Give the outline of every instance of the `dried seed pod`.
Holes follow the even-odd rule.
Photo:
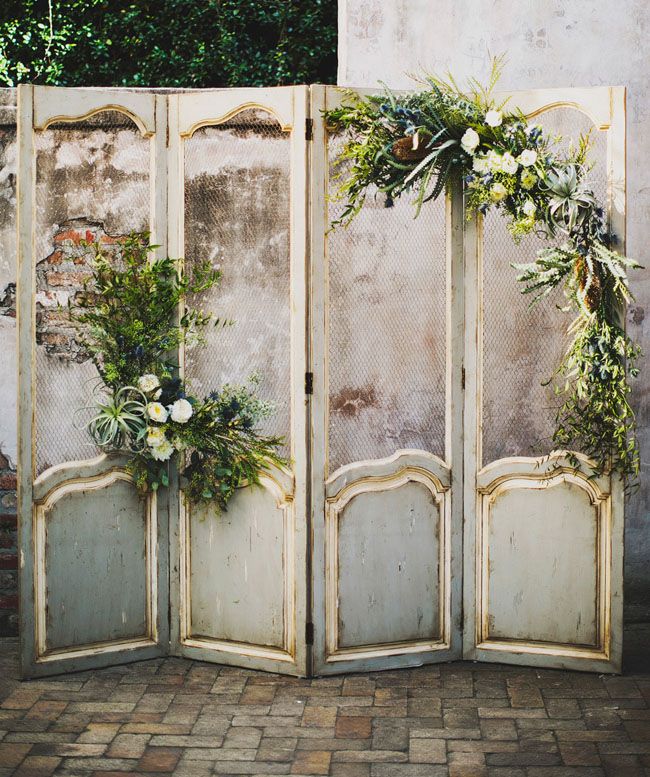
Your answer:
[[[407,162],[420,161],[426,157],[431,152],[431,148],[427,147],[431,137],[428,133],[420,132],[418,142],[417,148],[413,147],[415,136],[406,136],[395,141],[392,146],[392,152],[396,159],[401,162]]]
[[[597,266],[593,265],[593,272],[589,273],[589,268],[583,256],[575,261],[574,270],[574,274],[580,290],[580,295],[583,299],[585,305],[590,312],[594,312],[599,307],[602,296],[602,285]],[[591,274],[591,282],[588,281]]]

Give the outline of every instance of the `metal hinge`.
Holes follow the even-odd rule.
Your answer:
[[[305,636],[305,641],[307,645],[314,645],[314,624],[311,622],[306,623]]]
[[[465,390],[466,380],[466,372],[464,367],[462,367],[461,374],[461,384],[462,390]]]
[[[314,377],[313,372],[305,372],[305,394],[309,395],[313,395],[313,379]]]
[[[308,142],[313,140],[313,118],[306,118],[305,138]]]

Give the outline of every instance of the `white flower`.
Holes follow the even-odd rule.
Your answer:
[[[142,392],[147,393],[152,391],[160,386],[159,380],[157,376],[153,374],[146,374],[141,376],[138,380],[138,387]]]
[[[518,164],[514,157],[509,152],[505,152],[502,157],[501,163],[502,169],[505,173],[515,174],[518,168]]]
[[[491,110],[486,113],[485,119],[487,124],[491,127],[497,127],[501,125],[503,120],[501,112],[497,110]]]
[[[480,140],[478,133],[472,128],[468,128],[465,132],[461,139],[461,145],[464,151],[469,154],[473,154],[479,144]]]
[[[162,404],[158,402],[152,402],[147,405],[147,413],[151,419],[160,423],[164,423],[168,417],[168,412]]]
[[[147,445],[153,448],[158,447],[167,441],[163,430],[159,427],[149,427],[147,431]]]
[[[487,162],[488,170],[492,172],[497,172],[501,171],[502,167],[502,158],[500,154],[494,150],[490,150],[487,155]]]
[[[152,458],[159,461],[165,461],[169,459],[174,452],[174,448],[171,443],[166,439],[162,444],[154,448],[152,448],[151,453]]]
[[[171,405],[170,410],[172,421],[182,424],[187,423],[193,413],[192,405],[185,399],[178,399]]]
[[[504,199],[508,194],[507,190],[503,184],[497,182],[491,187],[490,194],[493,201],[497,202]]]
[[[162,394],[162,388],[159,388],[153,395],[153,399],[156,400],[158,400]]]
[[[528,167],[535,164],[537,160],[537,151],[530,149],[526,149],[522,151],[517,160],[523,167]]]
[[[474,171],[482,174],[488,172],[488,167],[487,160],[485,156],[475,156],[473,160],[473,169]]]
[[[534,216],[536,212],[536,207],[535,203],[531,200],[527,200],[524,204],[522,208],[523,212],[528,216]]]

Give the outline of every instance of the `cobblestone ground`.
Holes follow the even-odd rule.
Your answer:
[[[15,641],[0,643],[0,777],[43,777],[57,775],[113,777],[133,773],[162,776],[201,777],[208,775],[330,775],[340,777],[578,777],[650,775],[650,674],[616,677],[461,663],[331,679],[301,680],[178,659],[159,660],[45,680],[18,682]]]

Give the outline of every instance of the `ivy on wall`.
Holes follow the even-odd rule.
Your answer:
[[[0,6],[0,85],[11,86],[24,82],[71,86],[202,87],[265,86],[312,82],[333,83],[336,71],[336,0],[158,0],[143,0],[137,3],[116,0],[6,0]]]

